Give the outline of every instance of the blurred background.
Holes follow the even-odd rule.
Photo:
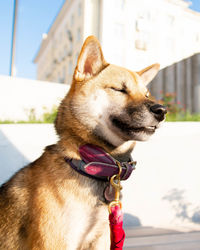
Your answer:
[[[0,2],[0,30],[1,34],[0,45],[0,75],[11,75],[20,77],[70,85],[73,72],[81,46],[87,36],[93,34],[98,38],[102,45],[105,57],[108,62],[124,66],[133,70],[139,70],[155,62],[159,62],[162,69],[157,77],[149,87],[153,95],[158,99],[164,99],[167,105],[171,102],[178,104],[174,108],[191,113],[200,113],[200,74],[198,70],[200,63],[200,0],[187,1],[179,0],[155,0],[151,1],[145,0],[73,0],[41,1],[9,0]]]
[[[134,159],[138,161],[138,167],[133,178],[124,183],[124,202],[125,222],[128,238],[126,245],[129,249],[133,248],[133,238],[138,250],[141,243],[136,237],[151,237],[153,243],[166,245],[166,248],[159,247],[155,249],[200,249],[200,201],[199,197],[200,187],[199,177],[200,173],[199,153],[200,147],[200,0],[187,1],[179,0],[39,0],[30,1],[24,0],[0,0],[0,160],[0,184],[7,180],[15,172],[21,167],[39,157],[46,145],[56,142],[57,138],[52,124],[55,118],[60,101],[66,94],[70,86],[73,73],[81,47],[86,37],[90,35],[95,35],[101,43],[105,59],[109,62],[137,71],[157,62],[161,64],[161,70],[154,80],[148,85],[153,96],[168,108],[167,121],[152,139],[148,142],[138,143],[133,154]],[[170,241],[168,234],[177,236]],[[179,232],[188,232],[181,237]],[[154,249],[150,246],[144,249]]]

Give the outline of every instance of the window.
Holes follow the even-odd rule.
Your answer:
[[[63,57],[64,59],[67,55],[67,46],[65,44],[63,53]]]
[[[56,82],[60,83],[60,73],[58,71],[57,78]]]
[[[62,52],[61,50],[58,54],[58,57],[57,60],[59,64],[62,60]]]
[[[142,17],[140,17],[140,18],[136,20],[136,29],[138,32],[145,31],[148,29],[148,25],[149,25],[146,19]]]
[[[124,9],[125,5],[125,0],[114,0],[113,2],[116,8],[121,11],[122,10]]]
[[[79,3],[78,8],[78,16],[81,16],[82,12],[82,7],[81,3]]]
[[[81,29],[79,27],[77,30],[77,41],[79,42],[81,38]]]
[[[166,21],[168,25],[173,26],[175,18],[174,16],[169,15],[165,18],[168,19]]]
[[[65,78],[65,72],[66,74],[65,66],[63,66],[63,78]]]
[[[66,55],[71,56],[72,56],[73,50],[73,43],[71,42],[69,43],[68,54]]]
[[[72,42],[73,39],[71,30],[68,29],[67,32],[67,37],[70,42]]]
[[[141,50],[147,50],[149,45],[149,36],[147,32],[140,32],[136,40],[135,41],[135,48]]]
[[[62,41],[62,37],[63,35],[61,31],[60,36],[60,43]]]
[[[54,39],[53,44],[53,48],[56,48],[57,46],[57,41],[58,40]]]
[[[121,39],[123,39],[125,34],[125,29],[124,24],[119,23],[115,23],[113,29],[113,33],[115,34],[113,34],[116,38]]]
[[[72,15],[71,18],[71,26],[75,25],[74,24],[74,15]]]
[[[72,60],[70,60],[68,64],[68,73],[71,77],[72,73]]]
[[[200,33],[198,34],[196,34],[196,42],[199,43],[200,41]]]
[[[64,83],[65,83],[65,81],[66,69],[64,65],[63,68],[63,69],[61,82]]]

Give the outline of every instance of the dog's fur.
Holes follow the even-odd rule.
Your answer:
[[[78,151],[79,146],[87,143],[98,145],[119,160],[128,161],[136,140],[146,140],[155,130],[166,114],[164,107],[156,108],[155,103],[149,96],[146,86],[158,72],[159,65],[155,64],[137,73],[117,66],[108,64],[104,59],[100,45],[95,37],[88,37],[82,48],[74,74],[70,90],[60,105],[55,123],[55,127],[60,139],[57,144],[48,146],[41,157],[18,172],[6,183],[0,189],[0,249],[26,250],[31,249],[59,250],[104,249],[110,249],[110,237],[108,221],[108,212],[107,203],[103,194],[106,183],[83,176],[76,172],[65,162],[64,157],[80,159]]]

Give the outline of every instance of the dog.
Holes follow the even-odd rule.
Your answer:
[[[70,166],[66,159],[81,160],[79,148],[84,145],[95,145],[104,150],[108,154],[119,161],[124,162],[129,161],[131,153],[135,145],[135,141],[143,141],[148,139],[156,130],[165,118],[166,108],[152,99],[146,86],[155,76],[159,69],[159,64],[154,64],[137,73],[124,68],[107,63],[104,58],[100,44],[95,37],[90,36],[85,41],[80,53],[74,73],[70,90],[59,106],[55,126],[59,139],[57,143],[46,147],[42,156],[19,171],[0,188],[0,249],[15,250],[43,249],[48,250],[86,250],[90,249],[95,250],[110,249],[110,237],[108,217],[108,202],[103,194],[108,182],[82,175]]]

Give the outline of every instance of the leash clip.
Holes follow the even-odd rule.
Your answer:
[[[120,191],[122,188],[120,181],[121,171],[122,173],[122,167],[119,161],[116,161],[116,165],[117,164],[119,169],[119,173],[117,175],[113,175],[110,180],[110,183],[113,188],[114,188],[115,192],[115,197],[113,201],[109,203],[108,209],[109,211],[110,214],[111,212],[111,207],[116,206],[114,205],[119,205],[121,209],[122,207],[122,205],[120,199],[119,201],[120,195]]]

